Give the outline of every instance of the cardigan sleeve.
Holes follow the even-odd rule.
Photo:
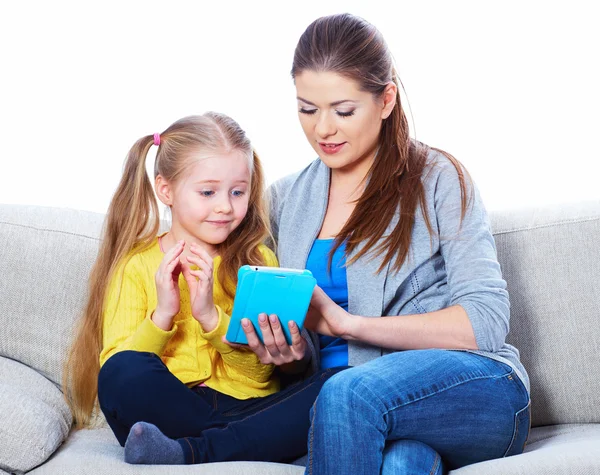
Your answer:
[[[461,192],[458,171],[449,161],[440,167],[435,188],[434,203],[440,243],[440,253],[444,259],[450,296],[450,305],[459,305],[464,308],[472,325],[479,350],[495,352],[501,348],[509,331],[510,308],[506,282],[503,278],[487,213],[475,184],[467,180],[467,206],[465,215],[461,223]]]

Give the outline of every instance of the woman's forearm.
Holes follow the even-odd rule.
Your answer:
[[[387,316],[383,318],[356,317],[348,335],[344,335],[345,339],[362,341],[373,345],[398,350],[437,348],[448,349],[478,349],[472,326],[465,310],[459,304],[442,310],[423,314],[396,316]]]

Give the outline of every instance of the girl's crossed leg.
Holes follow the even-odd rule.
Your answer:
[[[337,368],[317,373],[308,379],[285,388],[270,396],[245,400],[237,400],[206,387],[189,388],[170,373],[159,357],[151,353],[124,351],[113,355],[100,370],[98,395],[101,408],[111,428],[122,446],[128,445],[135,436],[128,438],[133,425],[141,421],[157,426],[159,437],[142,437],[131,450],[126,446],[126,461],[137,463],[168,463],[173,460],[162,449],[175,440],[183,453],[182,463],[202,463],[235,460],[291,461],[306,453],[306,441],[310,424],[309,411],[325,381],[343,368]],[[143,435],[141,426],[137,424],[139,435]]]

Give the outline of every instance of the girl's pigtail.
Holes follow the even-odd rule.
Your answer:
[[[110,204],[104,226],[102,239],[97,258],[90,275],[88,300],[66,360],[63,375],[63,386],[65,397],[71,409],[77,429],[90,425],[97,400],[97,381],[100,368],[99,358],[102,347],[103,312],[107,289],[116,271],[132,250],[140,251],[150,246],[158,231],[159,225],[158,206],[150,180],[146,171],[146,155],[155,140],[153,134],[139,139],[130,150],[125,163],[122,177]]]

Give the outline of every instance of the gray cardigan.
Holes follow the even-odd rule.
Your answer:
[[[347,267],[348,297],[348,309],[350,313],[373,318],[392,315],[404,315],[431,312],[458,304],[464,308],[472,324],[479,350],[473,352],[511,365],[529,391],[529,382],[526,371],[520,362],[518,350],[504,341],[509,330],[509,302],[506,283],[503,279],[487,214],[476,186],[469,187],[469,208],[460,228],[461,198],[457,172],[451,162],[440,153],[431,150],[423,179],[427,212],[435,235],[430,236],[420,209],[417,210],[409,255],[399,272],[394,272],[390,264],[380,273],[376,273],[382,259],[371,259],[369,253]],[[325,214],[329,193],[330,169],[318,159],[302,171],[278,180],[269,189],[271,204],[271,223],[281,267],[304,269],[312,245],[320,230]],[[350,365],[356,366],[392,351],[361,342],[349,341],[348,354]],[[312,368],[318,368],[319,360],[316,336],[311,334]],[[391,231],[400,216],[397,212],[385,234]]]

